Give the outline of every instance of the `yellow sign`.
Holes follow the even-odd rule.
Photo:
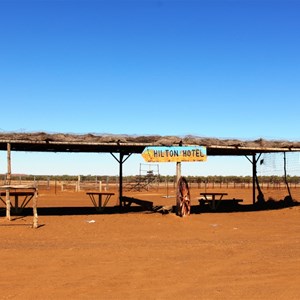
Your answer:
[[[143,151],[142,156],[146,162],[189,162],[206,161],[207,157],[206,151],[206,147],[202,146],[184,146],[182,147],[148,147]]]

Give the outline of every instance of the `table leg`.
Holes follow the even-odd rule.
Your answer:
[[[96,200],[95,202],[94,195],[92,194],[90,194],[88,195],[92,203],[96,209],[97,210],[98,210]]]
[[[39,192],[35,191],[35,194],[33,198],[33,228],[38,228],[38,220],[37,205],[38,193]]]
[[[98,208],[100,212],[102,208],[102,194],[99,194],[98,203]]]
[[[104,206],[105,208],[108,203],[112,195],[107,195],[104,203]]]
[[[215,199],[215,195],[212,195],[212,209],[215,210],[216,208]]]
[[[10,209],[11,209],[10,196],[9,190],[7,188],[6,193],[6,216],[9,221],[11,220]]]
[[[18,196],[18,195],[15,194],[15,211],[17,215],[19,212]]]

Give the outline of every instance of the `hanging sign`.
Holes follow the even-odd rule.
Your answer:
[[[189,162],[206,161],[207,157],[206,147],[202,146],[184,146],[180,147],[146,147],[142,154],[142,156],[146,162]]]

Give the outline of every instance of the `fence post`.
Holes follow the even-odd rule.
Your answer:
[[[107,191],[109,186],[109,178],[107,175],[106,180],[106,184],[105,191]]]
[[[80,191],[80,175],[78,175],[77,189],[77,191]]]

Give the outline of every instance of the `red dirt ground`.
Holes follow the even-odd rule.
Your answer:
[[[260,210],[242,209],[214,212],[197,210],[200,190],[191,189],[193,212],[189,217],[181,218],[172,213],[165,214],[136,211],[108,213],[109,209],[103,213],[95,213],[94,209],[84,210],[84,207],[92,207],[92,203],[84,192],[61,191],[57,192],[40,190],[38,203],[39,229],[31,229],[32,219],[31,209],[25,216],[13,216],[11,221],[6,220],[4,208],[0,210],[1,253],[0,299],[300,299],[300,206]],[[175,197],[166,197],[166,190],[151,192],[123,193],[126,195],[153,201],[155,205],[175,205]],[[251,189],[237,189],[228,191],[230,197],[245,199],[243,205],[251,204]],[[109,205],[113,206],[118,203],[116,195],[111,198]],[[281,200],[287,192],[273,191]],[[295,191],[296,199],[300,200],[299,190]],[[47,207],[56,207],[56,209],[47,212]],[[167,193],[174,196],[174,190]],[[63,211],[57,207],[67,207]]]

